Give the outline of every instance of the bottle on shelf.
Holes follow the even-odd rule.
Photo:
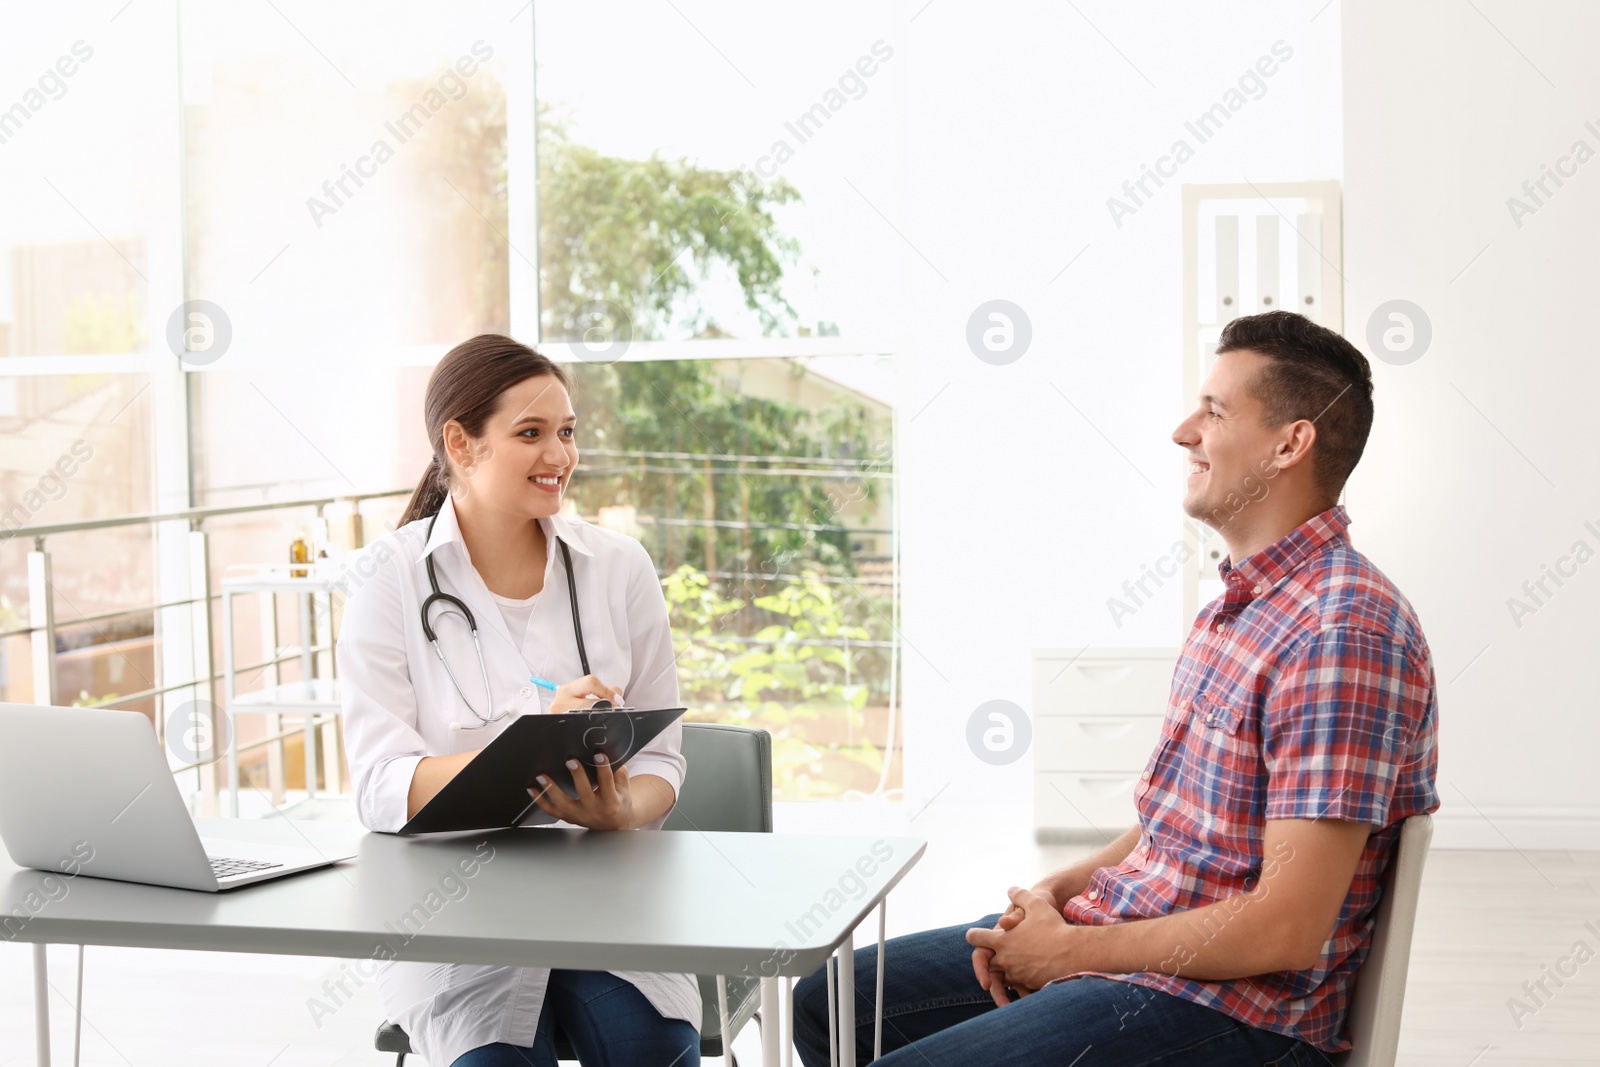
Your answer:
[[[309,547],[303,535],[297,532],[290,546],[289,559],[290,564],[298,564],[309,563],[311,559]],[[308,576],[309,570],[305,568],[290,567],[290,578],[303,578]]]

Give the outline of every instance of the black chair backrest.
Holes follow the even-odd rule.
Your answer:
[[[686,775],[677,803],[663,825],[663,830],[693,830],[723,832],[772,832],[771,738],[766,730],[721,724],[684,723],[681,749],[687,764]]]

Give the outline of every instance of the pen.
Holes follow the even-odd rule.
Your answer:
[[[556,691],[558,688],[557,684],[541,676],[533,675],[529,677],[529,682],[549,691]],[[594,706],[594,710],[611,709],[616,708],[609,700],[601,699]],[[593,697],[594,693],[589,695]]]

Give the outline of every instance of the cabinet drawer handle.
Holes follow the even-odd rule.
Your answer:
[[[1087,721],[1076,724],[1081,731],[1093,739],[1102,741],[1116,739],[1127,736],[1137,724],[1128,721],[1114,722],[1099,722]]]
[[[1077,670],[1086,678],[1104,684],[1123,681],[1132,674],[1133,668],[1127,665],[1111,666],[1080,665]]]
[[[1080,777],[1078,781],[1084,792],[1099,798],[1112,797],[1131,787],[1134,781],[1133,777],[1113,778],[1092,778]]]

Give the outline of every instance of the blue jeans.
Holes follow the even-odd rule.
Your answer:
[[[1218,1011],[1162,992],[1111,979],[1085,977],[1057,983],[1000,1009],[976,981],[965,933],[972,926],[994,927],[997,913],[971,923],[891,939],[886,946],[882,1042],[884,1067],[982,1067],[989,1064],[1031,1064],[1079,1067],[1145,1067],[1149,1065],[1281,1067],[1328,1063],[1310,1044],[1241,1023]],[[826,968],[795,986],[795,1037],[801,1060],[808,1067],[825,1067],[829,1062]],[[872,1054],[877,952],[875,945],[855,953],[857,1063],[867,1064]]]
[[[456,1059],[450,1067],[557,1067],[556,1034],[564,1034],[583,1067],[698,1067],[700,1041],[696,1028],[683,1020],[664,1018],[635,986],[607,972],[560,970],[552,970],[532,1047],[525,1048],[503,1043],[481,1046]]]

